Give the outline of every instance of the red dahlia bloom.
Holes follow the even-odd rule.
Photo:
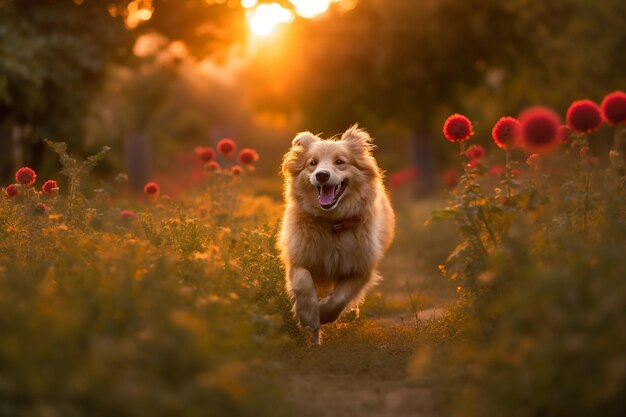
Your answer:
[[[581,133],[590,133],[600,128],[602,124],[602,117],[600,108],[597,104],[590,100],[580,100],[572,103],[567,112],[566,117],[568,125],[574,130]]]
[[[238,165],[235,165],[231,167],[231,171],[233,175],[234,176],[238,176],[242,174],[243,173],[243,169],[242,167]]]
[[[119,216],[122,221],[129,221],[135,218],[136,217],[135,213],[131,210],[122,210],[119,212]]]
[[[219,163],[215,161],[210,161],[206,166],[207,170],[211,172],[217,172],[221,170],[221,167]]]
[[[466,156],[472,160],[478,160],[482,159],[485,155],[486,153],[484,149],[484,148],[479,145],[472,145],[465,152]]]
[[[607,95],[603,100],[601,104],[602,114],[605,121],[610,124],[626,124],[626,94],[622,91],[616,91]]]
[[[47,208],[47,206],[43,203],[37,203],[34,208],[35,213],[41,215],[42,215],[46,212]]]
[[[206,163],[207,163],[215,159],[215,151],[210,147],[198,147],[197,149],[196,147],[196,152],[201,160]]]
[[[546,107],[536,106],[528,109],[522,112],[519,118],[521,125],[519,140],[522,147],[526,152],[531,153],[545,154],[553,152],[559,146],[560,142],[557,135],[560,124],[560,117],[552,110]]]
[[[503,149],[510,149],[515,146],[519,135],[520,127],[520,122],[516,119],[512,117],[501,117],[492,129],[492,137],[497,146]]]
[[[148,182],[144,187],[144,192],[149,195],[153,195],[157,194],[160,190],[160,189],[159,185],[155,182]]]
[[[225,156],[230,156],[235,152],[236,146],[235,142],[231,139],[227,138],[224,138],[219,141],[217,145],[217,149],[219,153]]]
[[[254,150],[249,148],[245,148],[240,151],[238,155],[238,162],[244,165],[248,165],[253,164],[253,163],[259,159],[257,152]]]
[[[18,190],[15,186],[15,184],[9,184],[5,189],[6,194],[10,197],[13,198],[19,195],[19,191]]]
[[[453,114],[447,118],[444,124],[443,128],[443,132],[446,139],[452,142],[463,142],[468,140],[474,133],[472,124],[469,119],[465,116],[458,114]]]
[[[557,132],[557,137],[561,143],[565,144],[569,142],[569,138],[570,139],[572,134],[572,130],[566,125],[560,125]]]
[[[44,194],[49,195],[54,195],[58,192],[59,188],[56,181],[54,180],[47,180],[42,186],[42,190]]]
[[[502,175],[505,171],[505,168],[499,165],[493,165],[489,170],[490,175],[494,176],[498,176]]]
[[[25,186],[28,186],[34,184],[36,180],[36,174],[34,170],[28,167],[21,167],[16,173],[15,178],[17,182]]]

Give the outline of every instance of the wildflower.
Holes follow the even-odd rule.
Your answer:
[[[597,104],[590,100],[580,100],[572,103],[567,112],[566,117],[568,125],[574,130],[581,133],[586,133],[588,134],[600,128],[602,124],[602,117],[600,108]]]
[[[240,164],[245,165],[250,165],[257,161],[259,157],[256,151],[252,149],[248,148],[244,148],[239,152],[238,156],[238,160]]]
[[[238,176],[242,174],[243,173],[243,169],[242,167],[238,165],[235,165],[231,167],[231,171],[233,176]]]
[[[560,142],[557,137],[558,127],[560,124],[560,118],[554,111],[548,108],[539,106],[525,110],[520,116],[521,129],[519,138],[521,146],[529,153],[547,154],[553,152],[559,146]]]
[[[512,169],[511,170],[511,176],[514,178],[518,178],[521,173],[522,172],[519,169],[515,168]]]
[[[121,220],[127,222],[133,220],[136,216],[136,214],[131,210],[122,210],[119,212],[119,216]]]
[[[16,181],[22,185],[27,186],[34,184],[36,180],[36,175],[35,171],[28,167],[21,167],[16,173],[15,177]]]
[[[38,202],[34,207],[35,214],[42,215],[46,212],[47,208],[47,207],[44,203]]]
[[[206,163],[210,162],[210,161],[214,160],[216,155],[214,150],[210,147],[198,147],[197,149],[196,147],[196,152],[201,160]]]
[[[569,126],[565,125],[560,125],[557,131],[557,137],[561,143],[566,144],[568,143],[570,138],[572,134],[572,131]]]
[[[466,165],[471,168],[476,168],[481,164],[481,160],[479,159],[471,159],[469,163]]]
[[[468,140],[474,133],[472,124],[467,117],[459,114],[453,114],[447,118],[444,124],[443,129],[444,136],[451,142],[463,142]]]
[[[389,176],[389,186],[392,188],[398,188],[404,184],[418,177],[419,172],[416,166],[411,166],[400,170],[393,173]]]
[[[155,182],[148,182],[144,187],[144,192],[149,195],[156,195],[160,190],[160,189],[159,185]]]
[[[224,138],[219,141],[217,145],[217,149],[219,153],[223,155],[228,157],[230,156],[235,152],[236,146],[235,142],[231,139],[227,138]]]
[[[526,163],[529,166],[538,166],[540,159],[540,155],[536,153],[533,153],[527,158]]]
[[[52,196],[56,195],[58,193],[59,189],[57,182],[54,180],[47,180],[42,186],[42,190],[44,194]]]
[[[212,161],[207,164],[206,165],[207,170],[211,172],[219,172],[221,169],[221,167],[219,163],[215,161]]]
[[[607,95],[603,100],[601,104],[602,114],[605,121],[610,124],[626,124],[626,94],[622,91],[616,91]]]
[[[18,190],[15,186],[15,184],[9,184],[5,189],[5,193],[11,198],[17,197],[19,195],[19,191]]]
[[[455,188],[458,184],[458,180],[459,181],[457,172],[453,169],[451,168],[447,170],[446,170],[443,175],[444,184],[446,188],[451,190]]]
[[[482,159],[485,155],[486,154],[484,148],[479,145],[472,145],[466,150],[465,155],[472,160],[478,160]]]
[[[489,174],[493,176],[498,176],[502,175],[505,171],[505,168],[499,165],[492,165],[489,170]]]
[[[520,129],[520,122],[516,119],[512,117],[501,117],[492,129],[492,137],[497,146],[503,149],[511,149],[516,145]]]

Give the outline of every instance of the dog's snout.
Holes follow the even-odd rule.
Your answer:
[[[316,172],[315,177],[320,183],[324,183],[328,181],[330,178],[330,172],[323,170],[319,170],[321,171]]]

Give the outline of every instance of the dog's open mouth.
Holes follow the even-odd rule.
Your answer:
[[[322,208],[327,210],[333,208],[337,203],[339,199],[344,192],[348,185],[348,181],[344,179],[340,184],[336,185],[328,185],[324,184],[317,187],[319,195],[318,199]]]

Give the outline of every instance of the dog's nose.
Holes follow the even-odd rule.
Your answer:
[[[327,182],[330,178],[330,173],[327,171],[319,170],[315,175],[316,179],[321,183],[323,183]]]

